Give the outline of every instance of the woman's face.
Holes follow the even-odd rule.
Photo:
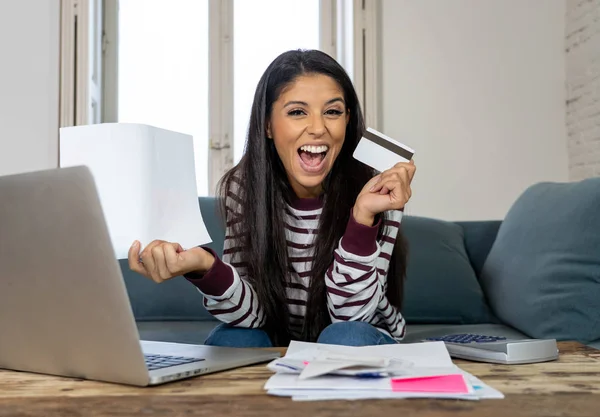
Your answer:
[[[335,80],[328,76],[319,74],[301,76],[284,89],[273,105],[267,131],[268,136],[273,140],[278,154],[284,166],[290,183],[297,196],[301,198],[316,197],[321,193],[323,181],[331,170],[344,142],[346,127],[349,117],[342,89]]]

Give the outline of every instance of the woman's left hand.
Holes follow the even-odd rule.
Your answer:
[[[411,183],[416,171],[416,167],[413,160],[408,163],[398,163],[392,168],[383,172],[375,177],[367,183],[358,196],[353,209],[353,214],[356,221],[367,226],[372,226],[374,219],[376,215],[385,211],[402,209],[412,196]]]

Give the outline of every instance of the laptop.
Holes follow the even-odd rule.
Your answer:
[[[0,177],[0,368],[140,386],[154,385],[203,374],[269,361],[280,356],[278,352],[246,348],[232,348],[160,342],[141,341],[118,261],[115,256],[93,177],[88,167],[77,166]]]

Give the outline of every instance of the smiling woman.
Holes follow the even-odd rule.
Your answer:
[[[208,311],[224,323],[215,329],[205,343],[212,345],[237,346],[286,346],[291,339],[351,345],[394,343],[404,337],[405,325],[401,312],[406,253],[400,229],[403,208],[411,194],[410,186],[415,170],[414,163],[401,163],[378,175],[372,169],[353,158],[352,154],[365,130],[363,118],[356,92],[346,72],[335,60],[323,52],[294,50],[282,54],[271,63],[258,83],[251,112],[245,154],[237,165],[224,176],[220,189],[227,226],[223,260],[208,248],[183,249],[175,242],[153,241],[139,254],[139,245],[131,246],[130,268],[158,282],[183,274],[204,296],[204,304]]]

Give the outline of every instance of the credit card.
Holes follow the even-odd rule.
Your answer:
[[[391,168],[399,162],[409,162],[412,158],[415,152],[413,149],[371,128],[367,128],[364,134],[354,152],[353,157],[371,167],[377,171],[382,172]]]

